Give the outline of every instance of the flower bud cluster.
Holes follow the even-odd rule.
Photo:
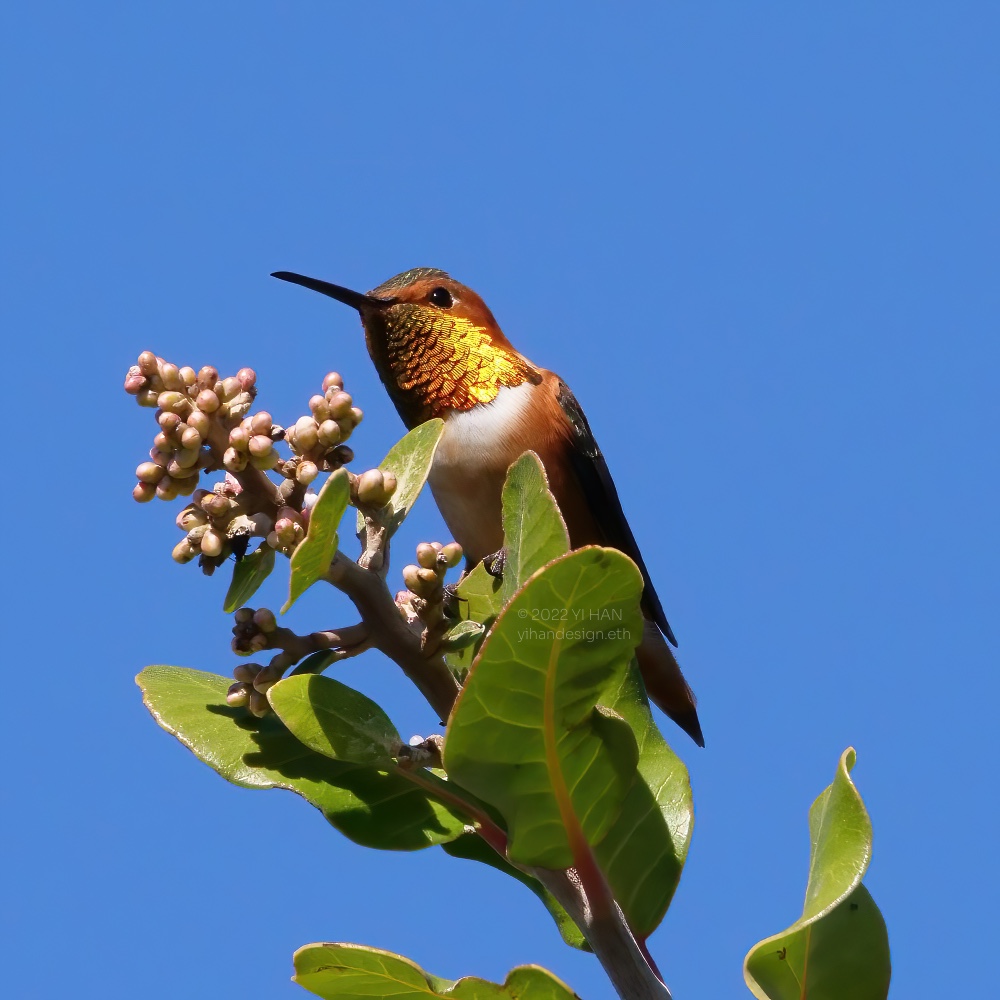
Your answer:
[[[234,653],[241,656],[249,656],[274,646],[273,635],[278,629],[276,617],[272,611],[266,608],[256,609],[245,607],[236,611],[234,617],[233,638],[231,646]]]
[[[202,489],[196,490],[190,503],[177,514],[176,524],[186,535],[175,547],[172,554],[177,563],[185,563],[201,555],[204,564],[217,565],[234,551],[242,555],[251,536],[265,536],[272,527],[272,519],[264,513],[246,514],[241,503],[241,487],[235,478],[228,474],[225,480],[216,484],[211,491]]]
[[[417,563],[405,566],[402,572],[404,584],[416,598],[407,603],[425,627],[421,640],[424,651],[431,654],[437,647],[447,627],[444,616],[445,591],[444,582],[447,569],[457,567],[463,558],[463,548],[455,541],[446,545],[424,542],[418,545],[416,551]],[[401,608],[405,616],[407,609]]]
[[[343,379],[337,372],[329,372],[322,382],[323,395],[316,394],[309,401],[311,415],[301,417],[285,431],[284,437],[294,456],[279,466],[278,471],[284,476],[306,486],[315,480],[320,471],[334,471],[353,460],[354,452],[345,444],[363,418],[362,410],[354,406],[352,397],[343,390]]]
[[[446,545],[436,542],[431,543],[423,542],[418,545],[416,551],[417,564],[405,566],[402,571],[403,581],[412,593],[426,601],[432,601],[443,589],[444,578],[447,569],[457,567],[463,556],[462,546],[454,542]]]
[[[268,532],[266,538],[267,544],[278,551],[290,556],[293,551],[305,536],[308,526],[308,511],[302,513],[288,506],[279,508],[272,530]]]
[[[124,390],[135,397],[140,406],[156,408],[156,418],[159,428],[147,461],[137,467],[133,497],[140,502],[147,502],[156,497],[165,500],[192,495],[197,489],[200,471],[218,468],[218,462],[209,445],[213,424],[220,421],[224,427],[243,418],[252,404],[256,391],[256,374],[251,368],[244,368],[235,376],[221,379],[216,368],[207,365],[196,371],[190,367],[179,367],[145,350],[126,374]]]
[[[282,459],[274,447],[274,442],[281,439],[284,433],[284,429],[274,424],[270,412],[261,411],[245,417],[236,427],[229,430],[228,445],[224,453],[222,464],[231,473],[240,473],[249,465],[264,472],[275,468]]]
[[[228,690],[226,698],[228,704],[233,707],[246,707],[255,716],[262,717],[271,711],[265,692],[281,679],[287,669],[296,662],[296,656],[281,649],[266,665],[255,663],[241,663],[232,671],[235,681]],[[241,655],[248,656],[274,646],[274,634],[278,628],[274,613],[266,608],[241,608],[235,613],[234,638],[232,642],[233,651]]]

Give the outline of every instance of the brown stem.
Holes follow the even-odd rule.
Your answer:
[[[460,689],[457,681],[442,656],[425,656],[420,647],[420,639],[404,621],[384,580],[376,573],[361,567],[342,552],[338,551],[326,575],[326,580],[342,591],[351,599],[369,630],[371,644],[393,660],[417,687],[438,714],[443,725],[446,721]]]
[[[370,646],[368,629],[364,622],[338,630],[319,631],[302,636],[287,628],[279,627],[267,635],[268,641],[267,649],[280,649],[290,654],[296,663],[314,652],[329,650],[337,654],[340,659],[360,653]]]
[[[459,796],[450,793],[438,784],[423,780],[418,772],[410,772],[407,776],[435,796],[463,812],[476,824],[477,832],[501,858],[538,880],[560,903],[584,934],[622,1000],[671,1000],[671,996],[643,944],[634,937],[622,912],[608,890],[608,907],[600,917],[595,913],[580,877],[574,869],[560,871],[517,865],[508,858],[508,839],[506,833],[486,815]]]

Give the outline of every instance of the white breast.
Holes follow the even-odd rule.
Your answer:
[[[528,418],[530,394],[538,388],[528,382],[516,387],[502,387],[493,403],[479,405],[472,410],[451,413],[445,424],[445,428],[434,459],[434,468],[440,471],[449,466],[460,465],[467,470],[476,464],[493,465],[497,456],[508,454],[511,438],[522,436]]]
[[[498,550],[503,544],[501,516],[501,494],[508,464],[521,450],[512,442],[525,439],[529,414],[530,393],[538,388],[532,385],[501,388],[495,401],[467,411],[451,413],[446,421],[429,477],[429,483],[440,510],[455,540],[463,546],[467,558],[473,563]]]

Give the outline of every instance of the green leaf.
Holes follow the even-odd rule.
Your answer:
[[[635,660],[619,684],[606,692],[600,703],[621,716],[633,729],[639,752],[637,771],[614,824],[595,849],[595,855],[633,932],[641,938],[647,937],[662,920],[678,884],[689,847],[693,821],[693,805],[689,777],[685,767],[655,726]]]
[[[265,542],[261,543],[257,550],[236,562],[231,583],[226,595],[223,609],[225,613],[231,613],[246,605],[273,569],[275,564],[275,550]]]
[[[567,554],[536,573],[506,607],[484,643],[451,716],[444,751],[446,771],[458,783],[499,810],[507,822],[510,838],[508,856],[514,863],[558,869],[570,867],[581,850],[599,842],[613,824],[634,779],[637,761],[636,740],[626,721],[596,704],[603,691],[621,678],[643,633],[639,604],[643,580],[634,563],[618,551],[592,546]]]
[[[391,766],[401,744],[399,733],[379,705],[359,692],[332,678],[316,675],[303,674],[281,680],[268,691],[268,700],[280,719],[297,739],[310,749],[332,759],[354,763]]]
[[[228,707],[224,698],[233,679],[186,668],[151,665],[137,677],[144,702],[158,724],[231,783],[248,788],[282,788],[296,792],[321,811],[333,826],[360,845],[385,849],[412,850],[446,842],[465,832],[466,819],[412,782],[381,768],[331,760],[306,748],[273,714],[258,720],[246,710]]]
[[[484,626],[484,634],[493,624],[503,605],[534,572],[569,550],[568,532],[555,500],[549,489],[543,466],[534,452],[525,452],[508,470],[502,496],[502,510],[506,557],[502,581],[490,575],[481,562],[463,578],[457,589],[457,605],[461,619],[478,622]],[[474,642],[468,646],[445,652],[451,668],[461,674],[470,668],[479,645]]]
[[[445,635],[441,643],[447,650],[460,650],[474,645],[478,639],[485,634],[485,626],[477,621],[463,620],[450,629]]]
[[[570,546],[567,528],[554,497],[550,491],[544,467],[536,454],[530,451],[523,454],[508,470],[502,494],[502,509],[505,555],[503,578],[503,603],[507,602],[520,587],[538,570],[548,563],[569,551]]]
[[[441,846],[445,852],[454,857],[477,861],[488,865],[521,882],[537,896],[552,916],[565,943],[580,950],[591,950],[582,932],[566,911],[538,880],[509,864],[476,833],[467,833]]]
[[[292,554],[288,599],[280,611],[287,612],[298,598],[314,583],[325,575],[336,553],[338,545],[338,528],[350,498],[350,480],[346,469],[340,468],[329,476],[321,489],[316,503],[311,510],[307,535]]]
[[[390,511],[385,519],[387,539],[392,536],[406,517],[422,489],[429,473],[436,449],[444,428],[444,422],[439,418],[434,418],[417,426],[396,443],[379,466],[379,470],[393,472],[397,480],[397,487],[389,502]],[[357,531],[364,547],[366,529],[363,515],[359,512],[357,519]]]
[[[409,959],[386,951],[352,944],[324,943],[302,946],[294,954],[295,982],[326,1000],[427,1000],[438,996],[457,1000],[574,1000],[575,994],[551,973],[538,966],[522,966],[510,971],[503,986],[470,976],[453,982],[429,975]]]
[[[855,761],[855,751],[849,747],[841,756],[833,783],[816,799],[809,813],[811,856],[803,916],[783,932],[759,942],[744,960],[744,977],[751,992],[760,1000],[797,1000],[808,995],[809,1000],[883,1000],[887,996],[891,970],[887,934],[883,918],[861,881],[871,857],[871,824],[860,796],[849,775]]]

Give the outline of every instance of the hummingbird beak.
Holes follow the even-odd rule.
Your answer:
[[[354,291],[338,285],[292,272],[281,271],[273,272],[271,276],[314,290],[343,303],[361,312],[368,310],[382,308],[396,301],[392,298],[384,299]]]

